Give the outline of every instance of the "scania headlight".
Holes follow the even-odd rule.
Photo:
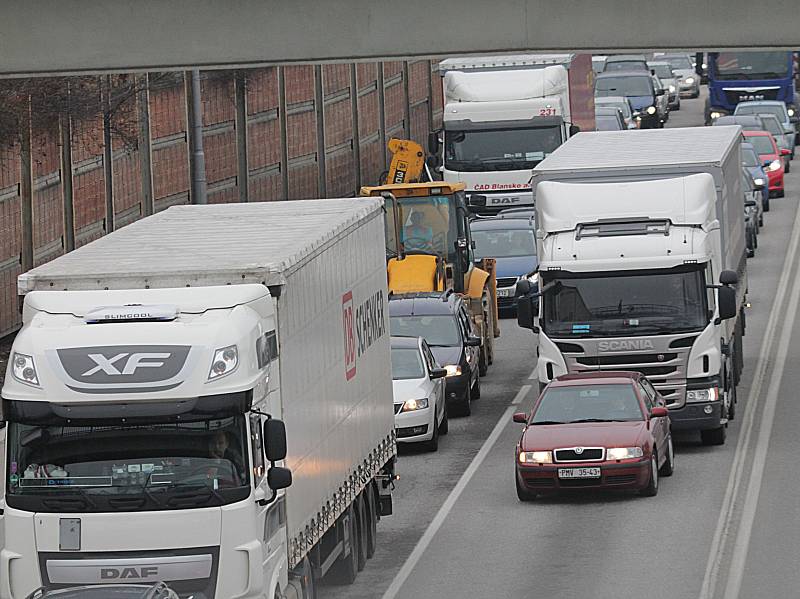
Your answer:
[[[782,166],[780,161],[778,160],[773,160],[767,167],[767,171],[773,172],[779,170]]]
[[[762,186],[765,185],[765,182],[763,178],[755,178],[754,180],[754,184],[758,186]]]
[[[14,352],[12,359],[12,373],[15,379],[25,384],[38,387],[40,386],[33,358],[32,356]]]
[[[685,79],[685,83],[689,85],[692,85],[694,82],[694,78],[692,77],[688,77]]]
[[[720,396],[718,387],[709,387],[711,388],[688,390],[687,392],[686,399],[687,403],[712,402],[718,400]]]
[[[519,462],[525,464],[549,464],[553,463],[552,452],[550,451],[538,451],[530,452],[520,451],[518,457]]]
[[[621,460],[625,459],[638,458],[643,456],[643,451],[641,447],[615,447],[606,449],[606,460]]]
[[[458,376],[462,374],[462,368],[458,365],[445,365],[444,367],[447,373],[446,377]]]
[[[215,350],[214,356],[208,377],[208,380],[215,380],[232,373],[238,366],[238,349],[236,345],[226,347]]]
[[[654,106],[648,106],[646,110],[647,114],[652,115],[653,115],[657,112],[657,108]]]
[[[426,397],[421,399],[412,399],[405,402],[401,411],[404,412],[410,412],[419,410],[424,409],[429,407],[429,401]]]

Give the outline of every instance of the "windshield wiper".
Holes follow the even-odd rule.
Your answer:
[[[554,425],[567,424],[566,422],[550,420],[546,420],[542,421],[537,421],[531,422],[531,425]]]
[[[567,424],[582,423],[592,423],[613,422],[617,422],[618,420],[609,419],[589,418],[584,419],[580,419],[571,421]]]

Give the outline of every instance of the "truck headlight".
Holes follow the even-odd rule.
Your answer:
[[[552,451],[536,451],[532,452],[520,451],[518,457],[519,463],[526,464],[549,464],[553,463]]]
[[[462,374],[462,368],[458,365],[445,365],[444,367],[447,373],[446,377],[458,376]]]
[[[695,81],[693,77],[688,77],[685,79],[685,83],[689,85],[692,85],[694,82]]]
[[[710,114],[710,118],[713,120],[715,120],[723,115],[721,114],[723,113],[716,111],[712,111]]]
[[[719,389],[717,386],[704,389],[696,389],[687,391],[686,399],[687,403],[711,402],[716,401],[720,398]]]
[[[754,184],[758,186],[762,186],[765,185],[765,182],[763,178],[755,178],[754,180]]]
[[[648,106],[646,110],[647,114],[652,115],[653,115],[657,112],[657,108],[654,106]]]
[[[401,412],[410,412],[419,410],[424,409],[429,407],[429,401],[426,397],[421,399],[415,399],[407,400],[404,404]]]
[[[670,85],[669,84],[668,89],[670,93],[674,93],[676,91],[676,87],[674,85]]]
[[[40,386],[34,361],[32,356],[14,352],[12,359],[12,373],[15,379],[25,384],[37,387]]]
[[[767,166],[767,170],[771,172],[774,172],[780,169],[782,165],[780,161],[778,160],[774,160]]]
[[[215,350],[214,356],[208,377],[208,380],[215,380],[232,373],[238,366],[238,349],[236,345],[233,345]]]
[[[639,458],[643,456],[643,451],[641,447],[615,447],[606,449],[606,460],[619,460],[635,458]]]
[[[793,108],[788,108],[787,111],[789,116],[791,117],[795,116],[795,109]]]

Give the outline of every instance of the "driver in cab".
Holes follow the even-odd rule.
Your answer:
[[[428,251],[432,251],[433,243],[433,229],[425,224],[425,218],[423,213],[419,211],[414,211],[409,215],[408,224],[405,225],[403,232],[403,243],[406,250]]]

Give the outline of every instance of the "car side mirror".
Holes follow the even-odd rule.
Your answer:
[[[447,370],[443,368],[433,368],[429,374],[429,378],[432,380],[446,377],[447,373]]]
[[[465,341],[465,346],[470,347],[479,347],[481,344],[481,338],[479,337],[473,336],[469,336]]]
[[[659,96],[663,96],[665,93],[665,89],[661,88],[660,87],[657,91],[656,89],[656,95]]]
[[[763,166],[765,167],[769,167],[772,161],[770,160],[766,160],[763,162]]]
[[[653,407],[650,412],[651,418],[668,417],[669,413],[668,409],[664,407]]]
[[[783,148],[780,151],[781,156],[787,156],[791,155],[791,151],[787,149]]]
[[[523,424],[527,424],[528,415],[526,413],[522,412],[518,412],[513,414],[513,422]]]
[[[276,466],[272,466],[267,473],[267,482],[269,487],[274,491],[287,488],[292,485],[292,472],[287,468]]]
[[[268,461],[273,462],[279,461],[285,459],[287,452],[287,441],[284,421],[276,419],[268,419],[263,426],[263,431],[265,454]]]

